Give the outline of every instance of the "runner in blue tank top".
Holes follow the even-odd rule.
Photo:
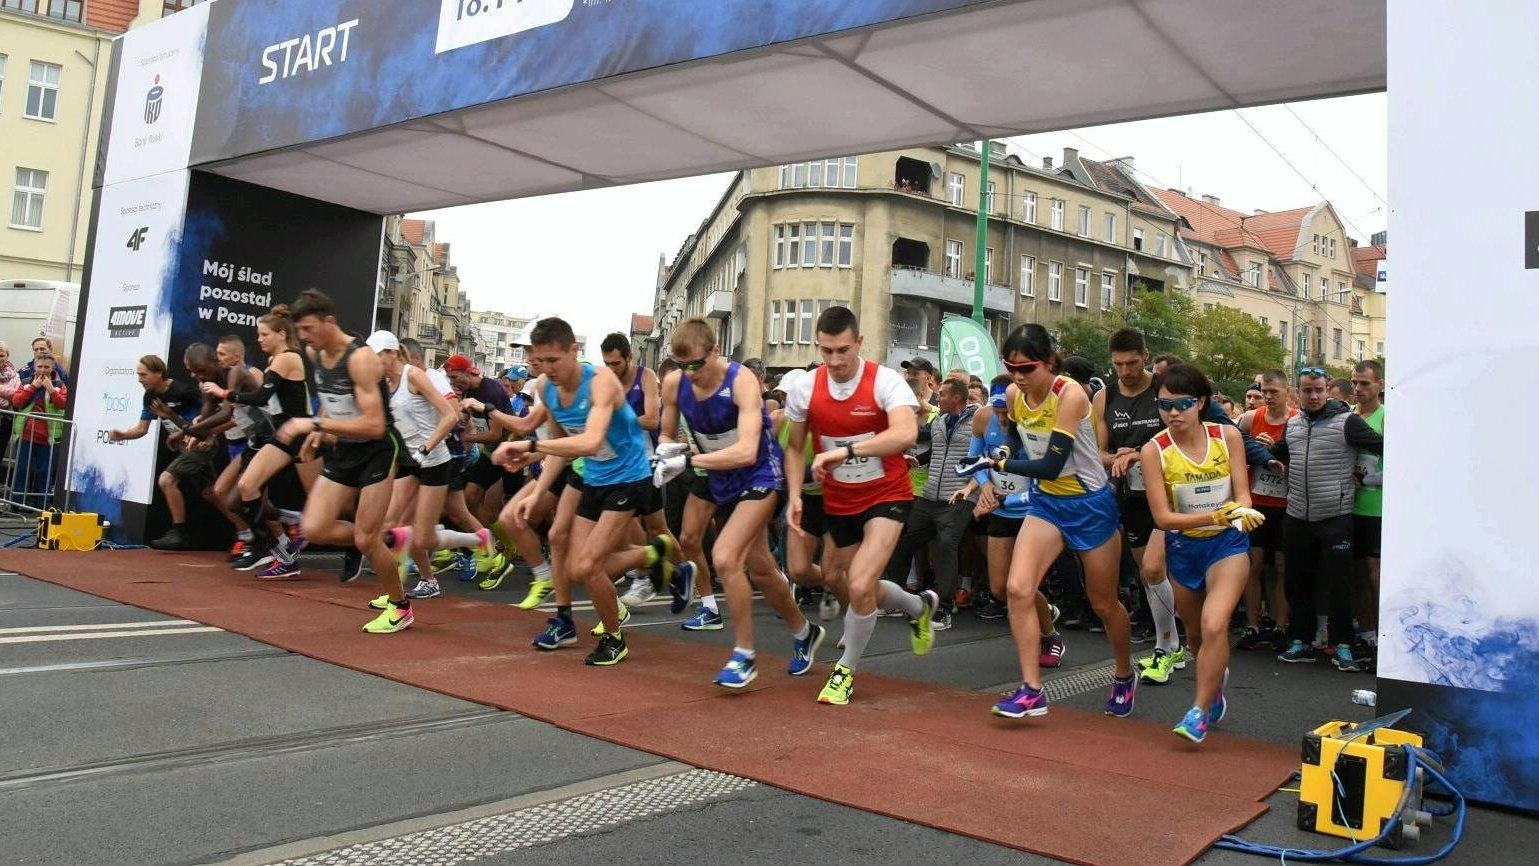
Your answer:
[[[798,677],[810,671],[825,629],[806,620],[794,599],[788,580],[780,571],[768,543],[768,528],[779,506],[784,486],[782,451],[771,433],[758,379],[735,362],[728,362],[718,351],[714,331],[706,321],[695,317],[679,324],[672,334],[671,351],[681,370],[669,374],[663,385],[663,431],[676,431],[681,413],[691,432],[693,443],[674,442],[665,433],[653,482],[660,488],[674,477],[696,468],[705,470],[709,493],[722,520],[711,556],[724,589],[735,636],[734,652],[714,683],[729,688],[743,688],[756,678],[751,579],[791,632],[793,644],[789,673]]]

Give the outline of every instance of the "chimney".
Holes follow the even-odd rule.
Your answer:
[[[1063,155],[1062,164],[1067,168],[1079,159],[1077,148],[1063,147]]]
[[[1266,214],[1268,212],[1262,209],[1253,209],[1253,216],[1257,216]]]
[[[1002,160],[1006,155],[1006,144],[1002,141],[990,140],[990,156],[991,160]]]
[[[1051,170],[1053,167],[1053,158],[1049,156],[1044,156],[1042,159],[1042,167],[1046,170]]]
[[[1129,175],[1131,175],[1135,172],[1134,157],[1130,156],[1113,159],[1111,163]]]
[[[1219,197],[1207,194],[1205,194],[1200,198],[1206,203],[1215,205],[1219,205],[1220,201]]]

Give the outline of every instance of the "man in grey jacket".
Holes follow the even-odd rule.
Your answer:
[[[939,412],[931,426],[931,444],[927,478],[921,491],[916,497],[887,569],[888,578],[901,586],[916,554],[922,555],[932,540],[937,541],[934,570],[940,603],[934,615],[934,628],[938,630],[949,628],[958,582],[959,550],[963,536],[972,518],[972,503],[957,497],[966,485],[967,479],[957,475],[953,468],[968,456],[975,407],[968,405],[967,382],[952,379],[942,383],[939,393]]]
[[[1311,642],[1316,631],[1316,585],[1327,600],[1328,642],[1335,645],[1334,664],[1342,671],[1364,670],[1352,651],[1353,630],[1351,613],[1353,516],[1356,488],[1354,473],[1359,451],[1382,456],[1383,438],[1344,403],[1328,397],[1329,376],[1324,369],[1307,367],[1299,372],[1300,412],[1288,421],[1283,439],[1272,446],[1272,454],[1286,467],[1288,492],[1285,537],[1285,587],[1290,610],[1290,647],[1277,658],[1289,663],[1311,663],[1317,660]]]

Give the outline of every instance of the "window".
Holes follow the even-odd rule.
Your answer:
[[[786,267],[799,267],[801,246],[800,237],[800,224],[791,224],[786,227],[787,235],[787,246]]]
[[[1245,280],[1246,284],[1255,287],[1260,287],[1261,271],[1261,267],[1260,263],[1252,262],[1249,266]]]
[[[1365,341],[1361,340],[1356,340],[1356,349],[1355,360],[1358,362],[1362,362],[1365,358],[1366,346]]]
[[[6,8],[11,8],[33,13],[38,13],[38,0],[3,0],[0,5]]]
[[[61,66],[33,61],[30,65],[29,83],[25,111],[26,118],[55,121]]]
[[[1347,284],[1343,281],[1338,281],[1337,286],[1336,302],[1340,304],[1346,304],[1348,295]]]
[[[1112,212],[1105,212],[1105,240],[1109,243],[1117,243],[1117,215]]]
[[[1048,262],[1048,300],[1052,302],[1061,302],[1061,285],[1063,273],[1063,265],[1059,262]]]
[[[784,308],[782,345],[795,345],[797,334],[797,305],[795,301],[784,301]]]
[[[1113,307],[1114,300],[1115,272],[1103,272],[1101,275],[1101,310],[1109,310]]]
[[[857,178],[857,157],[838,157],[806,163],[800,163],[792,165],[782,165],[779,170],[779,189],[798,188],[855,188]]]
[[[959,173],[949,173],[947,180],[948,200],[952,205],[961,206],[964,201],[965,181],[963,175]]]
[[[1343,334],[1340,328],[1332,328],[1333,346],[1332,357],[1338,359],[1342,358],[1343,344]]]
[[[78,22],[82,20],[83,0],[52,0],[47,13],[48,17],[69,21]]]
[[[1051,212],[1051,222],[1050,226],[1053,230],[1062,231],[1064,226],[1065,202],[1059,198],[1052,201]]]
[[[1280,320],[1279,325],[1279,338],[1285,349],[1291,351],[1288,340],[1289,332],[1288,322],[1285,320]]]
[[[987,188],[987,196],[986,211],[989,213],[994,213],[996,209],[996,185],[994,181],[989,181]]]
[[[1203,303],[1203,312],[1210,312],[1214,305],[1211,303]]]
[[[1327,277],[1323,276],[1320,279],[1318,300],[1324,302],[1328,300],[1329,281]]]
[[[1199,251],[1199,274],[1204,275],[1209,275],[1209,257],[1207,251]]]
[[[1145,233],[1142,228],[1133,228],[1133,248],[1137,251],[1142,251],[1144,247]]]
[[[18,167],[15,172],[15,184],[10,225],[14,227],[40,230],[42,226],[42,214],[48,174],[46,171]]]
[[[1317,325],[1314,329],[1314,353],[1319,356],[1324,357],[1323,327]]]
[[[1317,256],[1321,254],[1321,236],[1317,234],[1312,235],[1311,253]]]
[[[1162,233],[1156,233],[1155,249],[1154,250],[1155,254],[1162,257],[1167,255],[1166,236]]]
[[[1264,327],[1269,328],[1269,318],[1264,316],[1258,318],[1259,323]]]
[[[1023,254],[1020,258],[1020,294],[1025,297],[1034,297],[1035,271],[1035,257]]]
[[[852,266],[853,252],[853,238],[854,228],[853,224],[839,224],[838,256],[837,263],[839,267],[848,268]]]
[[[821,223],[821,244],[818,265],[825,267],[832,267],[835,263],[837,223]]]
[[[1384,343],[1380,341],[1376,343],[1377,349],[1377,356],[1382,357],[1384,356]]]
[[[1078,235],[1082,237],[1089,237],[1091,232],[1091,208],[1087,206],[1080,206],[1078,209]]]
[[[1023,193],[1023,206],[1022,217],[1024,222],[1035,225],[1037,222],[1037,196],[1035,192],[1027,192]]]
[[[984,269],[984,282],[987,284],[993,284],[993,270],[994,250],[991,248],[985,248]]]
[[[808,164],[807,179],[807,185],[810,187],[823,187],[823,171],[824,163],[820,161],[818,162],[812,162]]]
[[[778,345],[780,333],[781,305],[780,301],[770,301],[769,322],[767,329],[768,343],[771,345]]]
[[[780,268],[784,266],[785,262],[785,255],[786,227],[782,225],[776,225],[774,229],[774,241],[773,268]]]
[[[814,300],[801,300],[800,305],[800,315],[799,342],[803,344],[812,344],[813,338]]]
[[[803,163],[793,165],[793,175],[792,184],[793,188],[801,188],[806,186],[807,178],[807,164]]]
[[[1088,298],[1089,268],[1079,267],[1075,269],[1074,283],[1075,297],[1075,306],[1082,308],[1088,308]]]
[[[203,2],[207,2],[207,0],[164,0],[163,5],[163,17],[193,6]]]
[[[844,157],[842,160],[842,186],[845,188],[855,188],[857,184],[858,173],[857,162],[857,157]]]
[[[945,242],[944,267],[943,276],[955,278],[961,278],[962,246],[960,241],[948,239]]]
[[[818,223],[802,223],[802,250],[801,267],[813,267],[817,265],[818,247]]]
[[[3,54],[0,54],[0,97],[3,97],[3,92],[4,76],[7,56]]]

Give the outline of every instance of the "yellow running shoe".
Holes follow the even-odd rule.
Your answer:
[[[553,592],[553,581],[549,578],[534,578],[526,596],[518,605],[519,609],[527,610],[534,609],[544,602]]]
[[[440,573],[454,566],[456,559],[456,551],[449,549],[441,549],[434,552],[431,558],[431,563],[435,573]]]
[[[843,706],[848,704],[853,692],[853,672],[848,668],[842,665],[836,664],[830,677],[818,697],[819,703]]]
[[[393,603],[387,602],[387,607],[378,617],[363,626],[363,631],[372,634],[392,634],[403,630],[411,626],[414,620],[412,608],[399,608]]]
[[[623,627],[629,620],[631,616],[630,610],[621,602],[618,609],[619,616],[619,624]],[[591,634],[595,636],[604,636],[605,630],[601,620],[591,631]]]
[[[381,611],[386,610],[389,605],[390,600],[388,594],[382,594],[382,595],[370,601],[368,605],[370,609]]]
[[[498,589],[506,577],[514,570],[514,563],[510,557],[498,557],[502,565],[498,570],[488,572],[478,583],[478,589],[485,591],[490,591]]]
[[[911,635],[911,646],[914,654],[921,656],[926,655],[933,646],[935,637],[933,616],[939,605],[938,595],[933,591],[927,590],[919,594],[924,604],[919,619],[910,621]]]

